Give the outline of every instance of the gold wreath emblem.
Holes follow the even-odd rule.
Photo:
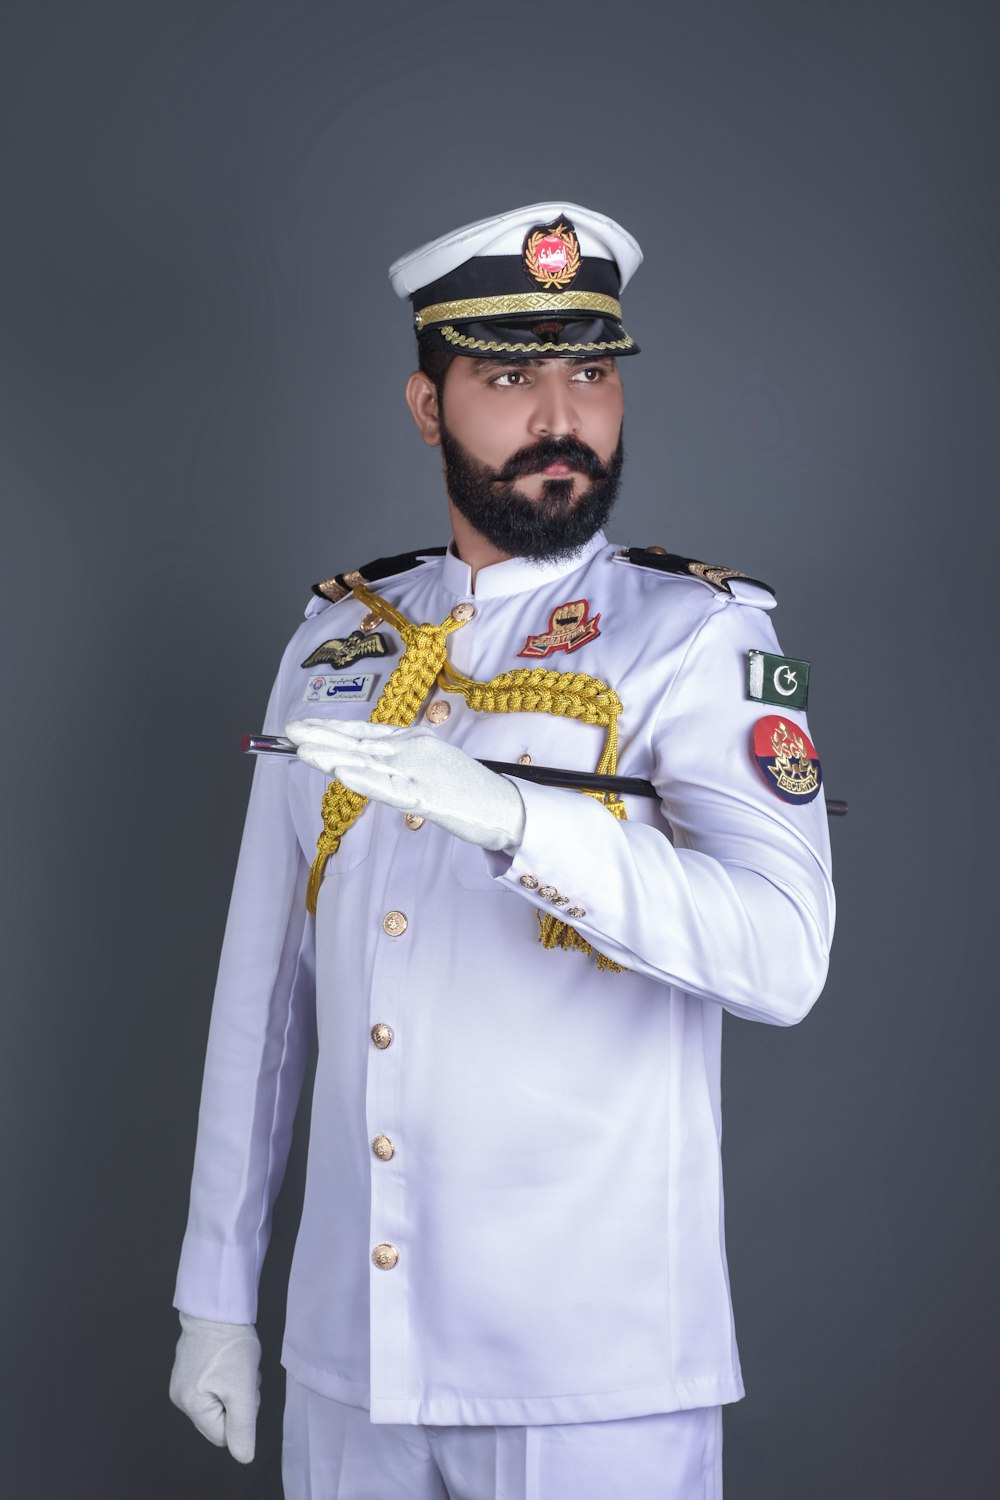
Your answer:
[[[524,249],[524,259],[528,272],[541,286],[549,288],[564,287],[572,282],[580,268],[580,250],[576,235],[563,222],[553,227],[543,227],[533,232],[527,239]],[[543,239],[556,237],[566,246],[567,260],[564,269],[554,271],[539,264],[537,256],[538,248]]]

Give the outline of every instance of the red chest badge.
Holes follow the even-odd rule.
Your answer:
[[[583,598],[557,606],[550,615],[547,632],[537,635],[529,635],[522,650],[517,654],[521,657],[534,658],[546,657],[557,650],[574,651],[598,636],[600,614],[589,617],[589,602]]]
[[[801,804],[813,800],[819,792],[822,782],[821,766],[814,746],[805,733],[792,721],[778,716],[767,716],[757,721],[753,730],[753,755],[765,780],[778,797],[790,803]]]

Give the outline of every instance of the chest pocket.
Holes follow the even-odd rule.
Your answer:
[[[310,866],[316,854],[317,841],[322,831],[322,798],[333,777],[298,762],[289,765],[288,797],[293,824],[302,850]],[[301,700],[307,677],[305,673],[295,688],[295,695],[287,705],[283,722],[303,718],[327,719],[344,722],[366,722],[371,714],[372,701],[354,702],[314,703]],[[328,861],[328,875],[345,874],[365,861],[371,852],[375,805],[370,803],[344,835],[337,853]],[[316,669],[318,673],[335,673],[334,667],[322,666]],[[366,663],[360,662],[346,676],[362,670]],[[380,691],[380,680],[376,674],[374,696]]]
[[[315,855],[317,840],[323,828],[321,806],[324,793],[332,778],[299,762],[289,767],[289,804],[294,827],[304,854],[310,863]],[[331,857],[327,867],[327,875],[344,875],[364,862],[370,854],[376,811],[375,804],[369,803],[360,816],[344,835],[337,853]]]

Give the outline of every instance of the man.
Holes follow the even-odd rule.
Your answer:
[[[176,1296],[183,1326],[171,1392],[205,1434],[249,1461],[257,1403],[256,1287],[316,1010],[319,1045],[305,1202],[291,1276],[283,1361],[288,1372],[283,1469],[287,1500],[458,1500],[720,1499],[722,1405],[743,1395],[731,1314],[722,1222],[719,1074],[722,1011],[784,1026],[802,1018],[823,986],[833,915],[825,809],[804,711],[807,664],[781,657],[770,623],[771,591],[732,570],[604,542],[621,466],[623,398],[616,357],[638,352],[621,321],[620,292],[642,258],[635,241],[613,220],[570,203],[543,203],[468,226],[395,263],[394,290],[413,301],[420,361],[406,398],[424,442],[442,448],[452,544],[368,565],[323,582],[284,656],[264,726],[295,741],[299,756],[258,764],[213,1009],[191,1207]],[[624,794],[596,775],[651,781],[656,797]],[[523,779],[541,767],[570,768],[562,786]]]

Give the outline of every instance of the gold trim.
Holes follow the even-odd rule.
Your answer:
[[[348,596],[351,591],[338,583],[336,577],[315,585],[316,589],[331,602],[335,603]]]
[[[732,579],[742,579],[749,582],[753,582],[749,575],[724,565],[712,565],[696,561],[688,562],[688,572],[695,577],[712,585],[720,591],[731,593],[727,583]]]
[[[553,313],[583,310],[612,316],[620,320],[622,315],[619,301],[610,295],[580,291],[569,291],[554,295],[542,291],[453,301],[429,305],[415,313],[415,325],[418,332],[431,323],[463,318],[478,318],[510,314]]]
[[[472,349],[488,353],[511,353],[529,355],[547,352],[577,353],[624,350],[634,347],[634,340],[626,334],[621,340],[583,343],[558,343],[552,342],[523,344],[475,339],[461,334],[449,325],[443,325],[436,330],[451,344],[461,348]]]

